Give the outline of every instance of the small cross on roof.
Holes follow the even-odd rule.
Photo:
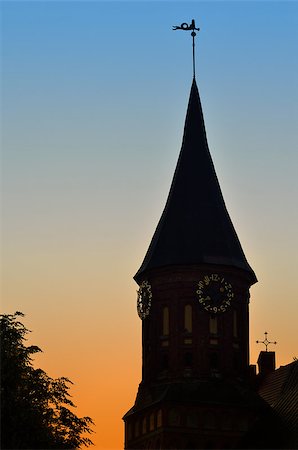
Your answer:
[[[266,348],[266,353],[268,350],[268,345],[271,344],[277,344],[277,342],[275,341],[269,341],[267,337],[268,333],[266,332],[264,333],[265,337],[263,341],[261,341],[257,340],[256,343],[262,343],[264,344]]]

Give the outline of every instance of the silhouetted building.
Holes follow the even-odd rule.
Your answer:
[[[260,382],[251,373],[249,362],[249,288],[257,279],[245,256],[225,205],[208,147],[201,105],[196,82],[193,78],[186,118],[182,146],[167,202],[143,262],[134,278],[139,286],[137,307],[142,323],[142,378],[134,405],[125,415],[125,449],[281,448],[282,432],[281,421],[264,393],[267,380],[274,374],[275,360],[271,351],[260,357],[259,364],[264,376]],[[261,388],[261,396],[257,392],[257,387]]]
[[[265,374],[260,373],[258,393],[271,407],[275,412],[282,424],[282,431],[283,435],[282,442],[282,448],[294,449],[298,449],[298,362],[297,360],[285,366],[282,366],[276,370],[269,371]]]

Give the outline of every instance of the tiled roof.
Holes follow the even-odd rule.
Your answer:
[[[286,435],[287,445],[294,448],[298,448],[298,360],[291,363],[276,370],[267,376],[261,385],[259,392],[260,396],[274,409],[282,420],[286,428]]]

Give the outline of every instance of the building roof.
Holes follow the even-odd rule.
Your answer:
[[[223,380],[214,380],[188,380],[188,381],[160,384],[148,386],[144,386],[141,392],[139,391],[135,404],[131,409],[124,417],[136,411],[145,409],[161,402],[165,402],[173,404],[191,404],[197,406],[210,405],[214,405],[230,407],[245,407],[269,410],[269,407],[258,394],[240,383],[233,383]]]
[[[247,261],[225,205],[208,146],[199,93],[195,79],[193,79],[186,118],[182,146],[167,201],[161,217],[143,262],[135,277],[136,280],[141,279],[144,273],[151,269],[172,265],[207,264],[225,265],[234,267],[244,270],[250,275],[252,284],[257,281],[254,273]]]
[[[291,447],[298,448],[298,361],[295,361],[285,366],[282,366],[278,369],[270,373],[263,381],[259,389],[259,394],[273,409],[285,424],[287,444]]]

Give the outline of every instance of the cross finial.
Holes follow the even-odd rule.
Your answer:
[[[195,27],[195,21],[193,18],[190,25],[187,23],[183,23],[179,26],[173,26],[173,30],[181,30],[188,31],[192,30],[191,34],[192,38],[193,59],[193,76],[195,79],[195,37],[196,35],[195,30],[200,31],[200,29]]]
[[[275,341],[269,341],[267,338],[268,333],[266,332],[264,333],[265,337],[263,341],[261,341],[257,340],[256,343],[262,343],[264,344],[266,348],[266,353],[268,350],[267,348],[269,344],[277,344],[277,342]]]

